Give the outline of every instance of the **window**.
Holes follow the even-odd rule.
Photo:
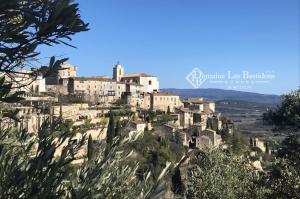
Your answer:
[[[149,81],[149,85],[152,85],[152,81],[150,79]]]

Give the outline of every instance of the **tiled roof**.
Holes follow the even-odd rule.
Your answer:
[[[73,77],[74,80],[81,81],[104,81],[113,82],[117,82],[114,80],[109,78],[101,77]]]
[[[124,73],[123,78],[128,78],[143,77],[155,77],[155,76],[145,73],[133,73],[131,74],[125,74]]]
[[[153,95],[156,96],[179,96],[177,95],[172,93],[164,92],[154,92]]]

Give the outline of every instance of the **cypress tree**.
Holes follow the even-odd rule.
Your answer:
[[[267,142],[265,142],[265,153],[268,154],[269,154],[270,150]]]
[[[93,140],[91,134],[90,134],[88,139],[88,143],[87,150],[88,148],[87,155],[89,161],[90,161],[94,159],[95,151]]]
[[[107,143],[110,147],[112,145],[114,136],[115,136],[115,125],[114,118],[113,114],[110,114],[109,124],[107,130]]]
[[[121,132],[121,124],[119,119],[116,124],[115,134],[114,137],[119,136]]]
[[[253,147],[253,139],[254,138],[250,137],[250,146]]]
[[[232,149],[234,153],[239,154],[242,152],[243,144],[241,139],[238,133],[236,132],[233,133],[232,142]]]
[[[175,194],[182,195],[184,194],[185,190],[184,184],[183,183],[181,177],[180,169],[178,168],[176,168],[174,172],[174,175],[172,177],[172,190]]]
[[[170,107],[169,105],[167,109],[167,114],[170,115],[171,114]]]

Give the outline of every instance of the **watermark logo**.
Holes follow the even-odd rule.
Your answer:
[[[229,70],[223,73],[219,73],[207,74],[203,72],[198,68],[194,68],[186,77],[186,80],[195,88],[199,88],[206,82],[212,84],[221,84],[226,85],[228,89],[250,89],[254,87],[255,86],[253,85],[270,83],[272,80],[276,78],[274,71],[266,71],[262,72],[252,73],[246,70],[244,70],[238,73],[235,73]]]
[[[198,68],[195,68],[186,76],[186,80],[195,88],[200,88],[200,87],[206,80],[204,73]]]

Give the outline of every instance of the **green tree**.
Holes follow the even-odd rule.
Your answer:
[[[269,145],[268,142],[263,143],[265,144],[265,153],[268,154],[270,153]]]
[[[20,130],[10,126],[7,119],[10,118],[18,121],[17,113],[14,109],[12,103],[18,102],[22,99],[19,92],[12,92],[12,83],[16,83],[20,87],[25,86],[16,81],[11,74],[23,74],[20,69],[25,68],[29,68],[38,63],[39,56],[38,47],[45,45],[51,46],[57,44],[62,44],[69,45],[65,40],[71,40],[71,36],[77,33],[88,30],[87,24],[82,21],[78,9],[78,5],[69,0],[47,0],[43,1],[31,0],[24,1],[14,0],[7,1],[3,0],[0,3],[0,72],[10,77],[10,83],[4,83],[5,79],[2,76],[0,91],[1,95],[0,110],[1,123],[0,134],[0,198],[55,198],[64,195],[66,186],[64,184],[65,178],[69,173],[67,166],[76,159],[75,155],[84,143],[85,139],[84,134],[80,139],[73,137],[77,135],[60,120],[46,121],[41,127],[36,135],[32,135],[24,130]],[[60,64],[68,59],[56,60],[52,56],[48,67],[41,68],[37,66],[32,71],[32,79],[39,74],[47,75],[57,72],[60,68]],[[59,155],[56,152],[61,151]]]
[[[283,96],[282,103],[277,108],[273,110],[269,110],[268,112],[263,115],[263,119],[268,122],[275,125],[286,128],[289,127],[289,128],[298,129],[300,128],[300,89],[297,90],[292,92],[288,94]]]
[[[109,148],[113,143],[113,140],[115,136],[115,124],[114,117],[111,113],[110,115],[109,124],[108,123],[107,132],[107,139],[106,141]]]
[[[229,120],[228,120],[225,118],[223,118],[222,121],[222,127],[223,127],[220,132],[223,142],[228,143],[232,142],[231,141],[232,135],[230,133],[231,130],[235,128],[234,127],[233,123]]]
[[[286,198],[299,198],[300,196],[300,178],[299,173],[295,167],[290,164],[290,162],[284,159],[278,159],[272,166],[269,172],[269,176],[265,179],[265,183],[266,188],[268,191],[265,197],[266,198],[273,198],[277,199]]]
[[[242,154],[244,148],[244,144],[242,139],[239,133],[235,131],[233,132],[232,141],[232,149],[233,153],[237,154],[239,154],[237,155]]]
[[[20,132],[16,129],[8,127],[2,127],[0,130],[0,175],[1,180],[0,187],[0,198],[54,198],[63,196],[66,190],[65,181],[70,172],[67,166],[71,164],[76,158],[75,153],[76,155],[85,142],[85,136],[81,137],[80,139],[76,138],[74,133],[65,127],[62,128],[61,121],[55,121],[51,124],[47,120],[42,126],[36,136],[31,135],[24,130]]]
[[[251,136],[249,142],[251,147],[255,146],[254,145],[254,142],[252,137]]]
[[[94,160],[95,156],[95,149],[94,142],[91,135],[89,135],[87,149],[87,156],[89,161]]]
[[[117,137],[115,136],[120,136],[122,128],[120,120],[118,120],[116,124],[115,133],[116,134],[113,136]]]
[[[71,123],[67,123],[61,118],[57,120],[52,118],[43,123],[41,127],[35,135],[8,125],[11,120],[18,121],[17,110],[13,109],[14,103],[19,103],[22,98],[20,92],[15,93],[11,91],[12,83],[5,83],[5,79],[0,77],[0,174],[0,198],[123,198],[154,198],[161,194],[161,181],[169,166],[164,169],[155,183],[148,185],[146,181],[142,183],[136,180],[135,175],[138,165],[133,159],[134,166],[124,165],[124,161],[131,157],[130,152],[122,151],[125,144],[131,141],[127,138],[117,139],[114,145],[110,146],[109,152],[104,156],[103,152],[95,157],[93,162],[85,161],[81,164],[76,166],[72,165],[73,160],[78,160],[77,154],[87,142],[86,135],[86,127],[73,127]],[[65,41],[71,40],[74,34],[88,30],[87,24],[82,21],[79,14],[78,5],[71,0],[0,0],[0,72],[10,74],[22,74],[19,69],[28,68],[38,63],[39,56],[38,47],[45,45],[50,46],[58,44],[72,45]],[[46,76],[55,74],[62,69],[60,65],[68,59],[55,60],[52,56],[48,66],[42,67],[36,66],[32,71],[32,77],[42,74]],[[91,137],[89,141],[89,148],[92,142]],[[92,160],[91,149],[89,155]]]
[[[23,73],[18,70],[30,66],[34,63],[39,64],[34,60],[38,60],[39,52],[37,47],[44,45],[51,46],[57,44],[63,44],[74,47],[65,41],[67,40],[71,41],[71,36],[77,33],[88,30],[88,25],[81,20],[78,10],[78,4],[74,3],[70,0],[47,0],[43,1],[35,0],[29,0],[25,1],[13,0],[8,1],[2,0],[0,4],[0,47],[0,72],[11,73]],[[46,73],[50,73],[55,72],[66,59],[55,62],[52,58],[47,70],[41,70],[37,69],[32,71],[33,77],[41,72]]]
[[[300,134],[289,135],[286,139],[285,138],[282,142],[279,149],[278,150],[277,155],[279,158],[283,158],[289,160],[291,164],[297,168],[300,174],[300,152],[299,154],[300,148]]]
[[[180,195],[184,195],[185,191],[185,189],[184,185],[182,181],[180,169],[179,168],[175,168],[174,173],[172,177],[172,190],[175,194]]]
[[[215,150],[205,153],[200,153],[196,156],[190,158],[193,163],[188,169],[188,184],[186,194],[187,198],[257,198],[263,198],[266,192],[265,188],[260,185],[260,174],[250,167],[248,159],[242,158],[220,150]]]
[[[167,109],[167,114],[170,115],[171,114],[170,107],[169,105]]]
[[[166,123],[174,120],[174,118],[170,115],[166,114],[162,114],[160,118],[160,122],[162,123]]]

